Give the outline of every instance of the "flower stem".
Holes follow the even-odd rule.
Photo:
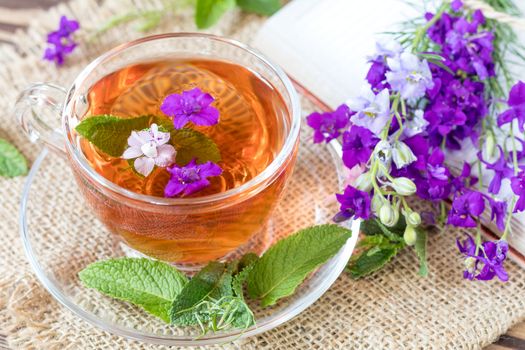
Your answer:
[[[443,3],[439,8],[436,14],[423,26],[418,28],[415,33],[415,38],[412,45],[413,52],[416,53],[420,52],[419,47],[429,28],[433,26],[442,16],[446,9],[448,5],[448,3]]]

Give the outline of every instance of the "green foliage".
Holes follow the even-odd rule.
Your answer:
[[[210,161],[217,163],[221,161],[221,156],[219,148],[212,139],[197,131],[189,128],[184,128],[171,131],[170,143],[177,149],[176,162],[178,166],[183,166],[189,163],[192,159],[196,158],[198,163],[203,163]]]
[[[196,10],[195,15],[195,20],[196,24],[199,29],[205,29],[210,27],[217,23],[220,18],[229,10],[233,9],[235,6],[235,0],[197,0]]]
[[[18,176],[25,175],[28,170],[27,162],[24,156],[11,144],[7,141],[0,138],[0,176],[10,178]]]
[[[256,13],[262,15],[269,16],[273,14],[279,10],[282,7],[281,0],[237,0],[237,5],[245,11],[250,12]]]

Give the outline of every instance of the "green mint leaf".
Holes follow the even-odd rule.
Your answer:
[[[196,158],[198,163],[204,163],[208,161],[216,163],[221,162],[221,157],[219,149],[212,139],[201,133],[195,130],[187,128],[172,130],[171,133],[170,143],[177,149],[176,162],[178,166],[183,166],[189,163],[192,159]]]
[[[367,220],[363,220],[361,223],[360,229],[366,236],[382,234],[392,241],[395,241],[399,242],[403,241],[403,235],[406,227],[406,223],[404,217],[400,217],[398,223],[392,227],[388,227],[381,223],[379,219],[376,218]]]
[[[268,16],[272,15],[280,9],[282,5],[280,0],[237,0],[237,5],[242,9],[247,12],[251,12],[263,15]]]
[[[232,281],[232,276],[226,265],[218,262],[211,262],[206,266],[189,281],[177,297],[171,306],[170,315],[171,323],[179,325],[191,325],[198,324],[198,320],[194,311],[204,302],[208,301],[209,298],[218,300],[226,296],[230,296],[233,294],[231,285]]]
[[[143,258],[119,258],[92,263],[79,273],[80,279],[86,287],[93,288],[109,296],[132,303],[167,322],[170,321],[169,313],[172,303],[188,282],[186,276],[170,265],[165,263]]]
[[[223,16],[225,12],[234,8],[235,6],[235,0],[197,0],[196,9],[195,20],[196,24],[199,29],[205,29],[210,27],[217,23],[219,19]]]
[[[132,131],[138,131],[149,127],[152,123],[153,117],[149,116],[143,116],[129,119],[125,119],[109,115],[99,115],[84,119],[75,129],[80,135],[89,141],[101,151],[113,157],[121,157],[124,151],[127,147],[127,141]]]
[[[235,296],[242,298],[244,301],[244,297],[243,288],[244,284],[255,264],[258,259],[259,259],[257,255],[253,253],[250,253],[243,256],[239,263],[239,267],[238,268],[239,272],[233,277],[232,286],[233,291]]]
[[[351,235],[351,231],[336,225],[323,225],[308,228],[300,231],[280,241],[273,246],[255,263],[247,278],[247,290],[250,297],[261,299],[261,306],[267,306],[272,305],[281,298],[291,295],[308,274],[338,252]]]
[[[417,255],[419,259],[420,263],[419,275],[424,277],[428,276],[427,252],[427,233],[420,229],[416,229],[417,235],[416,242],[414,247]]]
[[[348,269],[352,278],[357,279],[369,275],[385,266],[397,253],[398,249],[394,247],[385,247],[383,248],[377,247],[363,252],[349,265]]]
[[[7,141],[0,138],[0,176],[10,178],[18,176],[25,175],[28,170],[27,162],[24,156],[11,144]]]

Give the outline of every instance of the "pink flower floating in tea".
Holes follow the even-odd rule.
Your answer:
[[[47,41],[50,45],[46,49],[43,58],[49,61],[54,61],[58,65],[63,65],[65,58],[65,56],[70,54],[76,48],[77,44],[72,37],[73,33],[77,31],[80,27],[78,21],[69,19],[65,16],[62,16],[60,20],[59,29],[48,34]]]
[[[133,166],[137,172],[144,176],[148,176],[152,171],[154,166],[167,167],[175,162],[176,151],[174,147],[168,143],[171,133],[159,131],[157,124],[152,124],[150,129],[139,131],[133,131],[128,139],[129,148],[124,151],[122,158],[127,159],[135,159]]]
[[[177,94],[168,95],[164,100],[160,108],[162,112],[173,119],[174,127],[177,129],[182,129],[189,121],[199,126],[211,126],[217,124],[219,120],[219,110],[209,105],[216,100],[209,94],[202,91],[198,88],[194,88],[194,89]]]
[[[173,197],[182,194],[186,196],[196,192],[210,185],[208,177],[218,176],[222,174],[222,170],[221,167],[214,163],[209,161],[203,164],[197,164],[195,159],[194,159],[185,166],[180,167],[175,165],[166,169],[171,173],[171,177],[165,188],[165,197]]]

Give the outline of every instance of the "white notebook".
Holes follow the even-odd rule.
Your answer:
[[[399,22],[423,15],[401,0],[294,0],[267,21],[255,38],[254,45],[279,65],[300,85],[332,109],[338,106],[349,98],[358,94],[368,70],[367,57],[375,52],[375,41],[381,37],[381,32],[397,30]],[[513,219],[513,235],[509,240],[513,249],[515,260],[525,266],[525,213]],[[525,79],[524,64],[514,66],[517,79]],[[525,12],[525,0],[516,0],[521,9]],[[525,45],[525,32],[521,31],[521,40]],[[489,225],[493,232],[497,232],[494,227]]]

